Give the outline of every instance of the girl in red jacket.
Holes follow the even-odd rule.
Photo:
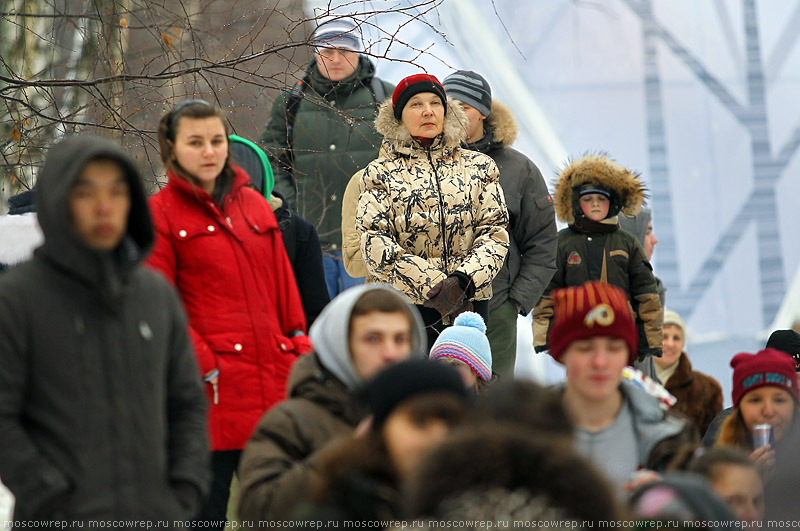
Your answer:
[[[158,135],[162,161],[167,168],[168,184],[149,200],[157,235],[155,246],[146,263],[164,274],[178,290],[189,318],[191,335],[210,406],[209,419],[214,477],[210,496],[199,517],[224,524],[231,480],[241,452],[255,425],[266,410],[284,398],[286,377],[297,356],[310,350],[302,305],[277,222],[267,202],[255,191],[247,187],[251,180],[244,171],[231,163],[228,148],[228,127],[222,112],[202,100],[190,100],[180,104],[160,119]]]

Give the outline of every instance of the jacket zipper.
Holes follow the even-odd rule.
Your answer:
[[[433,171],[437,187],[437,191],[440,210],[440,222],[443,245],[443,258],[446,274],[450,275],[448,259],[450,252],[449,254],[448,242],[446,232],[444,205],[441,189],[441,185],[437,171],[430,152],[430,147],[425,148],[426,154]]]

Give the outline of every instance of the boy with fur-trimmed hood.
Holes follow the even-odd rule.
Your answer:
[[[568,227],[558,232],[557,270],[548,288],[533,313],[534,346],[537,353],[548,349],[550,324],[553,316],[552,290],[572,286],[579,286],[590,280],[597,280],[618,286],[627,294],[632,313],[635,317],[639,336],[638,359],[642,360],[651,355],[660,356],[662,341],[662,309],[659,299],[655,277],[641,245],[628,233],[619,229],[617,216],[620,212],[629,216],[635,215],[641,207],[645,197],[645,190],[637,174],[602,154],[585,156],[568,164],[557,179],[554,196],[556,214],[561,221],[568,223]]]

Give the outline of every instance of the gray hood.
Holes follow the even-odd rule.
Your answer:
[[[648,225],[651,221],[652,217],[652,211],[648,208],[642,208],[638,214],[632,217],[621,215],[618,216],[618,221],[620,228],[633,235],[643,247],[644,242]]]
[[[363,383],[352,363],[348,340],[350,319],[353,307],[361,296],[368,291],[379,290],[386,291],[388,296],[401,298],[409,306],[417,324],[412,329],[412,358],[421,358],[427,356],[426,334],[423,322],[417,310],[406,297],[386,284],[370,283],[348,289],[333,299],[322,311],[311,327],[309,335],[321,364],[350,389],[356,389]]]
[[[35,254],[100,291],[103,300],[113,306],[126,275],[149,252],[154,240],[154,232],[147,204],[147,198],[137,170],[133,162],[120,146],[105,138],[92,135],[75,135],[67,138],[50,149],[44,166],[39,173],[37,181],[36,208],[45,241]],[[124,170],[130,188],[131,206],[128,220],[127,233],[119,247],[112,254],[94,250],[85,244],[71,228],[68,204],[68,197],[72,186],[87,163],[99,157],[117,161]]]

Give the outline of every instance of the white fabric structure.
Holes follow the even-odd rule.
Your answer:
[[[654,254],[654,270],[667,286],[667,305],[683,315],[693,333],[687,349],[696,369],[712,374],[727,389],[730,384],[729,359],[738,351],[759,349],[772,329],[790,326],[800,313],[800,245],[795,244],[795,204],[800,191],[798,147],[800,143],[800,42],[800,0],[770,2],[763,0],[718,0],[712,3],[689,0],[613,0],[606,2],[477,0],[444,0],[435,11],[403,11],[414,3],[407,0],[390,3],[397,11],[367,18],[363,27],[372,53],[382,57],[393,34],[399,40],[388,49],[391,60],[377,59],[379,76],[392,82],[423,69],[441,78],[460,68],[477,71],[489,80],[494,96],[510,106],[520,124],[520,138],[514,146],[534,160],[551,183],[566,158],[602,150],[639,172],[650,190],[655,232],[660,241]],[[333,2],[347,13],[381,11],[382,2]],[[309,16],[330,5],[327,0],[307,1]]]

